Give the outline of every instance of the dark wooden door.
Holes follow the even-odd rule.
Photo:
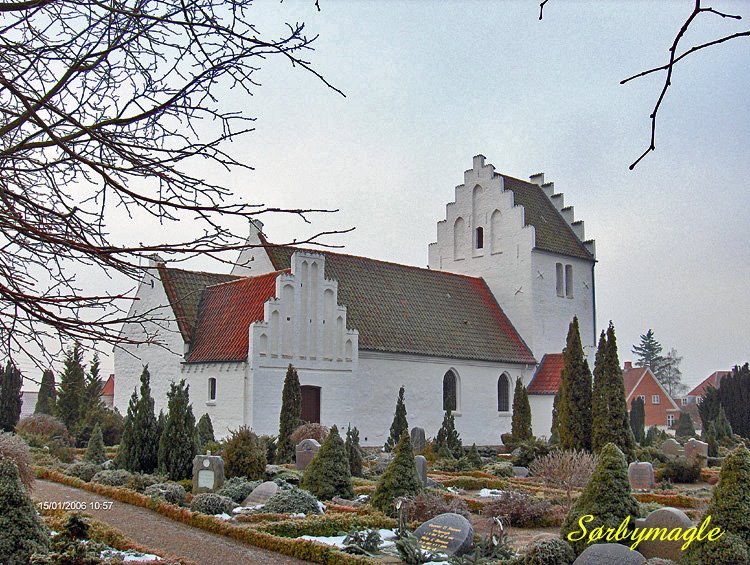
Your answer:
[[[315,423],[320,423],[320,387],[310,386],[301,386],[301,419],[306,422]]]

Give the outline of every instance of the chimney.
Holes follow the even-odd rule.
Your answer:
[[[632,362],[630,361],[625,361],[624,364],[624,370],[630,370],[634,367],[632,367]]]

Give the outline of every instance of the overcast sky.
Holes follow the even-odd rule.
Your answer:
[[[285,241],[324,229],[356,227],[354,232],[327,240],[354,254],[426,267],[428,244],[436,239],[436,226],[475,154],[483,153],[498,171],[521,179],[542,171],[585,223],[587,237],[596,239],[597,320],[600,328],[614,321],[622,360],[632,359],[630,348],[649,327],[666,350],[677,348],[685,383],[695,384],[714,371],[750,360],[747,329],[750,316],[750,252],[747,243],[750,122],[748,103],[750,40],[741,39],[698,53],[678,65],[658,121],[656,148],[633,172],[627,167],[648,145],[650,114],[664,79],[660,73],[620,86],[619,80],[667,61],[669,45],[692,8],[692,0],[669,2],[580,2],[550,0],[540,22],[537,2],[344,2],[321,0],[321,13],[310,2],[263,2],[256,6],[260,31],[282,31],[284,20],[305,21],[309,35],[320,35],[307,59],[346,95],[345,99],[308,74],[273,60],[257,76],[264,85],[248,98],[229,91],[225,101],[257,117],[256,128],[237,148],[256,170],[223,178],[246,200],[278,206],[339,208],[338,214],[317,217],[311,227],[282,216],[266,220],[265,232],[272,241]],[[750,4],[716,0],[711,7],[745,16],[742,23],[703,14],[684,43],[691,45],[750,27]],[[227,269],[196,261],[195,268]]]

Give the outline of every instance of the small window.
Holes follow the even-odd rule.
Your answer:
[[[661,404],[660,403],[660,396],[658,395],[652,395],[652,404],[657,405]]]
[[[564,272],[562,263],[556,263],[556,291],[558,297],[564,297]]]
[[[455,374],[453,371],[449,371],[444,375],[443,382],[443,410],[445,411],[450,410],[454,412],[457,411],[457,379]]]
[[[565,293],[567,298],[573,298],[573,269],[572,265],[565,265]]]
[[[211,376],[208,380],[208,400],[211,401],[215,401],[216,399],[216,378],[212,377]]]
[[[498,390],[498,412],[506,412],[510,411],[510,386],[508,376],[504,374],[499,377],[497,386]]]
[[[645,406],[645,402],[646,398],[645,395],[638,395],[637,399],[638,398],[640,398],[643,402]]]
[[[681,399],[681,405],[683,406],[687,406],[688,402],[688,398],[685,397]]]
[[[483,228],[481,227],[477,227],[475,231],[476,234],[475,239],[476,249],[483,249]]]
[[[675,419],[674,414],[671,414],[671,413],[667,415],[667,423],[668,427],[672,427],[674,425],[674,421]]]

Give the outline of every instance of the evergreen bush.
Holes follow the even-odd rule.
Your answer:
[[[591,450],[592,422],[592,381],[591,372],[584,354],[580,334],[578,318],[574,317],[569,326],[564,353],[564,362],[561,378],[558,401],[556,429],[561,447],[568,450]]]
[[[199,512],[210,515],[231,514],[233,510],[237,505],[231,498],[213,493],[202,493],[195,496],[191,502],[191,510],[195,512]]]
[[[705,441],[708,445],[708,457],[719,457],[719,442],[718,444],[715,422],[711,421],[709,424],[708,428],[703,435]]]
[[[215,442],[214,429],[210,417],[206,412],[199,420],[197,426],[197,432],[199,447],[201,452],[209,442]]]
[[[16,434],[5,432],[0,432],[0,458],[4,458],[14,462],[22,483],[28,491],[31,491],[34,481],[34,472],[32,466],[32,457],[29,447],[23,439]]]
[[[107,461],[101,428],[97,422],[94,428],[88,443],[87,449],[84,455],[84,460],[89,461],[95,464],[101,464]]]
[[[21,396],[21,389],[23,378],[19,369],[12,363],[8,361],[4,369],[0,371],[0,430],[13,433],[20,417],[22,403]]]
[[[29,562],[30,556],[35,553],[46,553],[49,547],[49,533],[41,518],[38,514],[30,497],[20,478],[17,465],[10,459],[0,456],[0,563],[11,565],[24,565]]]
[[[696,434],[695,429],[692,422],[692,418],[690,416],[687,412],[681,412],[675,431],[675,436],[679,438],[693,438]]]
[[[359,442],[359,430],[355,427],[348,426],[346,436],[345,446],[349,462],[351,477],[363,477],[363,465],[362,454]]]
[[[253,490],[263,482],[262,480],[249,481],[244,477],[233,477],[224,482],[220,489],[215,492],[220,495],[229,497],[237,503],[241,504]]]
[[[386,452],[390,452],[399,441],[401,436],[404,432],[409,433],[409,428],[407,420],[407,413],[404,400],[405,390],[404,386],[401,386],[399,390],[396,407],[393,420],[390,429],[390,434],[384,447]]]
[[[64,474],[66,475],[75,477],[87,482],[90,482],[97,473],[101,471],[101,467],[99,465],[86,461],[80,461],[82,462],[77,462],[70,465],[65,469]]]
[[[461,439],[455,427],[455,419],[451,411],[449,410],[445,412],[443,421],[440,429],[436,437],[434,449],[437,451],[439,457],[449,456],[458,459],[462,457],[464,453]]]
[[[732,438],[733,434],[732,427],[727,417],[723,406],[720,406],[715,421],[716,438],[719,442],[726,438]]]
[[[131,475],[126,484],[126,488],[142,493],[149,487],[155,484],[164,482],[165,477],[156,475],[148,474],[136,473]]]
[[[117,469],[113,470],[103,470],[98,472],[92,477],[91,482],[108,486],[121,487],[126,486],[132,477],[132,474],[126,470],[122,469]]]
[[[168,415],[160,438],[158,451],[159,471],[172,481],[180,480],[192,477],[192,470],[193,460],[198,451],[198,441],[195,420],[189,398],[189,388],[184,379],[178,383],[170,382],[170,389],[167,394],[168,402]]]
[[[690,462],[684,457],[669,458],[657,471],[656,476],[657,480],[668,480],[674,483],[696,483],[700,477],[700,464],[697,462]]]
[[[150,374],[147,367],[144,367],[140,378],[140,398],[134,389],[130,401],[124,423],[122,436],[116,461],[118,466],[133,472],[151,473],[156,469],[158,461],[159,432],[157,420],[154,411],[154,401],[151,396],[150,381]]]
[[[636,442],[637,443],[642,445],[645,440],[645,403],[644,399],[640,397],[636,397],[631,403],[631,410],[629,415],[631,428]]]
[[[312,514],[320,514],[321,512],[317,499],[310,492],[297,488],[293,488],[289,490],[281,490],[271,497],[264,506],[263,511],[268,513],[289,514],[295,514],[302,513],[307,515]]]
[[[519,565],[571,565],[574,561],[576,556],[572,548],[568,542],[558,538],[549,538],[538,541],[532,543],[525,555],[524,554]]]
[[[55,414],[66,426],[69,431],[73,434],[77,433],[79,425],[85,416],[86,404],[85,375],[83,365],[83,353],[80,344],[76,342],[73,347],[65,351],[64,366],[58,387],[55,408]]]
[[[230,435],[224,444],[223,455],[225,467],[225,473],[228,478],[235,477],[246,477],[251,480],[264,479],[267,460],[265,447],[259,440],[256,434],[244,426],[235,431],[230,431]]]
[[[422,489],[422,484],[417,471],[408,431],[404,431],[395,449],[395,456],[384,473],[379,479],[375,490],[370,500],[370,504],[375,508],[391,516],[396,516],[394,503],[397,498],[410,496],[418,494]]]
[[[532,438],[532,418],[530,405],[526,389],[520,376],[516,381],[513,400],[511,427],[511,432],[514,442],[524,441]]]
[[[184,504],[186,497],[186,491],[180,484],[173,482],[166,482],[162,483],[157,483],[149,486],[144,490],[144,494],[151,497],[163,499],[171,504],[180,505]]]
[[[465,463],[468,470],[476,470],[481,469],[483,463],[480,455],[474,442],[466,455],[466,456],[461,459],[466,462]]]
[[[102,433],[103,441],[105,446],[113,446],[120,443],[124,425],[124,419],[117,409],[110,409],[100,402],[94,407],[89,409],[85,418],[77,434],[77,439],[81,442],[88,442],[95,426],[99,425]]]
[[[277,445],[276,460],[276,464],[290,463],[294,461],[296,444],[291,441],[291,433],[301,425],[301,389],[298,375],[296,370],[290,363],[285,377],[282,395],[282,402],[280,414],[279,432]]]
[[[536,438],[521,443],[516,446],[513,452],[513,465],[527,467],[536,459],[547,455],[551,452],[552,448],[548,443],[541,439]]]
[[[349,462],[345,445],[339,434],[336,426],[334,424],[327,439],[308,466],[305,471],[301,486],[321,500],[329,500],[334,497],[354,498]]]
[[[588,530],[601,526],[616,528],[630,515],[631,527],[639,512],[638,503],[631,495],[627,471],[627,462],[624,455],[614,444],[610,443],[603,447],[599,455],[599,461],[591,479],[569,511],[561,528],[561,537],[566,540],[569,533],[579,531],[579,519],[585,515],[594,515],[594,520],[586,524]],[[588,545],[587,539],[569,542],[578,556]]]
[[[39,414],[53,415],[56,401],[56,391],[54,373],[50,370],[46,370],[43,374],[41,381],[34,413]]]

